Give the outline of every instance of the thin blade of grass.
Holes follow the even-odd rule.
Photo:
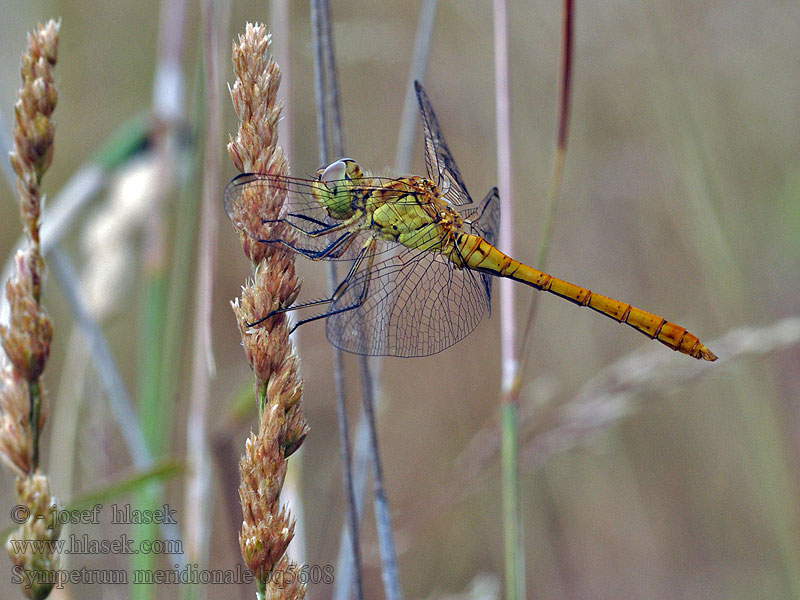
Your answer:
[[[185,463],[171,458],[168,458],[152,463],[147,469],[116,481],[102,488],[84,493],[67,503],[67,510],[85,510],[98,504],[107,502],[124,497],[146,485],[155,482],[163,482],[181,475],[185,470]]]
[[[373,377],[367,356],[359,356],[359,367],[362,397],[368,425],[372,428],[370,437],[374,485],[373,500],[377,532],[381,554],[382,576],[387,599],[393,600],[401,598],[395,548],[388,505],[383,486],[381,461],[378,447],[374,416]],[[343,157],[343,138],[339,105],[339,97],[330,21],[330,12],[327,0],[319,0],[317,5],[312,4],[316,49],[315,56],[320,65],[320,73],[315,72],[317,84],[325,84],[324,93],[318,87],[317,100],[324,103],[324,108],[318,108],[318,114],[323,116],[318,137],[321,143],[330,138],[334,156]],[[357,534],[357,527],[352,478],[345,484],[349,489],[348,510],[352,531]],[[339,282],[335,274],[334,262],[329,267],[331,292]],[[326,149],[320,148],[320,156],[325,164],[330,157]],[[349,463],[349,434],[347,441],[342,434],[344,446],[343,453],[347,453]],[[352,541],[357,545],[358,539],[355,534]]]
[[[525,597],[524,542],[521,535],[523,530],[519,505],[519,438],[518,404],[522,375],[529,361],[538,296],[533,293],[518,355],[515,354],[514,334],[516,330],[512,315],[514,308],[512,282],[504,279],[501,283],[501,346],[503,371],[502,388],[503,402],[501,420],[502,436],[501,457],[504,517],[506,581],[506,597],[515,599]],[[536,263],[538,269],[544,269],[552,235],[555,208],[560,197],[566,155],[571,97],[571,77],[573,56],[574,6],[572,0],[564,0],[562,11],[562,44],[559,95],[559,115],[550,191]],[[503,0],[495,0],[495,57],[498,124],[498,181],[501,199],[507,196],[510,203],[501,210],[505,215],[500,228],[501,251],[511,252],[512,229],[511,224],[510,125],[508,121],[508,67],[505,5]]]
[[[401,174],[409,170],[414,138],[418,121],[417,103],[413,82],[423,80],[426,72],[438,4],[437,0],[424,0],[420,10],[414,44],[414,51],[411,62],[398,135],[394,169],[396,173]],[[367,481],[368,457],[370,450],[368,424],[363,412],[358,421],[353,441],[353,453],[354,477],[353,482],[356,518],[360,522],[362,516],[363,504],[362,500]],[[335,584],[333,599],[342,600],[348,597],[348,583],[352,577],[353,563],[347,550],[352,542],[348,530],[345,526],[341,531],[336,572],[341,575]],[[372,380],[371,395],[377,407],[381,397],[379,389],[380,357],[374,357],[370,362],[370,372]]]
[[[207,429],[208,423],[210,380],[215,374],[213,347],[211,337],[212,295],[216,257],[218,222],[218,198],[221,187],[221,167],[218,149],[223,136],[221,101],[218,91],[222,86],[221,65],[221,32],[227,32],[229,3],[204,0],[202,4],[204,49],[203,62],[205,69],[205,105],[206,111],[202,201],[200,208],[200,229],[197,241],[196,262],[195,306],[190,394],[186,426],[186,454],[190,462],[184,505],[185,519],[194,525],[186,531],[187,555],[203,569],[208,560],[211,522],[210,515],[211,461]],[[193,586],[185,590],[184,596],[202,598],[207,596],[206,586]]]
[[[342,476],[346,499],[347,524],[350,534],[350,549],[354,571],[351,585],[346,585],[348,593],[352,584],[357,600],[364,600],[359,532],[359,516],[356,509],[356,502],[353,484],[350,438],[347,419],[343,358],[341,350],[332,345],[332,364],[339,436],[340,458],[342,465]],[[318,154],[320,166],[329,162],[330,116],[326,101],[331,78],[335,79],[335,74],[329,73],[327,67],[326,52],[332,53],[332,48],[327,51],[325,41],[330,46],[330,36],[325,34],[328,11],[327,4],[320,0],[310,0],[310,13],[314,51],[314,72]],[[335,262],[330,261],[328,265],[329,290],[332,294],[338,283]],[[341,128],[340,122],[335,127]],[[340,144],[342,139],[340,134],[339,138]]]
[[[574,37],[574,0],[564,0],[562,10],[562,39],[559,87],[559,112],[556,145],[552,168],[550,192],[545,210],[541,235],[535,265],[538,270],[545,270],[550,248],[555,219],[554,218],[560,198],[567,147],[571,99],[571,90]],[[525,372],[532,352],[532,340],[539,295],[535,291],[531,297],[531,302],[523,331],[523,335],[519,353],[519,362],[520,368],[514,380],[509,393],[515,400],[519,397],[521,382],[519,374]]]
[[[162,360],[161,334],[164,328],[165,316],[167,275],[166,266],[153,264],[153,268],[146,271],[139,300],[139,311],[140,335],[138,343],[137,412],[147,447],[155,458],[163,455],[169,431],[161,414],[161,389],[160,376]],[[154,485],[148,485],[134,493],[132,501],[134,507],[142,511],[155,510],[162,504],[163,490]],[[131,568],[136,572],[151,572],[155,567],[154,556],[145,553],[131,556]],[[131,535],[137,542],[156,539],[157,530],[152,524],[132,524]],[[150,586],[133,585],[130,596],[136,600],[152,598]]]
[[[172,422],[164,419],[162,414],[164,353],[163,336],[166,318],[168,279],[167,233],[164,205],[169,195],[169,182],[176,169],[174,152],[176,136],[175,129],[183,110],[183,74],[180,66],[182,57],[185,5],[178,0],[163,0],[159,17],[159,40],[152,101],[153,114],[158,124],[155,145],[157,168],[160,174],[156,200],[145,224],[142,277],[143,281],[140,302],[141,335],[139,341],[137,409],[147,444],[155,457],[166,452],[171,433]],[[138,509],[155,511],[162,502],[163,492],[158,486],[149,486],[135,495],[133,501]],[[131,568],[136,572],[151,572],[155,567],[155,554],[139,553],[131,557]],[[132,527],[132,537],[137,540],[153,540],[157,534],[157,527],[151,524],[139,524]],[[152,597],[152,590],[149,586],[139,585],[132,588],[131,598],[141,600]]]
[[[78,326],[86,337],[91,355],[95,358],[98,375],[106,390],[112,410],[135,467],[141,470],[149,469],[154,464],[153,457],[122,379],[112,358],[110,350],[97,323],[91,316],[85,306],[80,293],[77,274],[67,255],[58,248],[51,252],[50,263]],[[180,534],[177,528],[171,524],[161,524],[161,532],[164,539],[179,540]],[[187,562],[181,553],[170,557],[171,561],[183,567]]]
[[[411,62],[403,105],[396,149],[394,167],[397,174],[402,175],[409,171],[416,130],[418,115],[416,95],[414,89],[414,81],[424,81],[425,77],[437,10],[438,0],[424,0],[420,9]]]
[[[502,372],[501,395],[501,452],[502,510],[504,549],[505,596],[508,600],[516,600],[524,598],[525,581],[523,529],[521,521],[518,452],[518,407],[515,398],[507,393],[517,376],[516,333],[514,302],[514,283],[509,279],[502,278],[499,282],[501,337],[501,358]],[[499,249],[509,255],[513,255],[513,196],[511,166],[511,138],[509,84],[507,8],[504,0],[493,0],[495,90],[497,151],[497,174],[501,208],[501,216],[498,243]]]

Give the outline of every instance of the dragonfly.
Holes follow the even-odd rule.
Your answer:
[[[509,257],[495,247],[500,216],[497,188],[491,189],[481,203],[474,203],[447,145],[432,106],[420,82],[414,82],[423,128],[427,176],[377,177],[366,174],[353,159],[342,158],[317,171],[314,180],[266,174],[242,174],[231,180],[224,193],[224,207],[236,226],[257,243],[280,244],[312,260],[347,260],[348,270],[329,298],[293,304],[273,311],[248,326],[255,326],[276,315],[314,307],[321,312],[297,321],[292,330],[306,323],[325,318],[327,339],[341,350],[364,355],[410,357],[427,356],[444,350],[467,336],[490,311],[493,277],[505,277],[555,295],[623,323],[678,352],[711,362],[718,358],[693,334],[664,318],[549,275]],[[258,226],[246,226],[236,210],[244,195],[267,195],[284,199],[279,212],[262,217]]]

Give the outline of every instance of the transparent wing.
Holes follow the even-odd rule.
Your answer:
[[[470,232],[480,236],[492,245],[496,245],[500,219],[500,207],[498,189],[495,187],[490,190],[480,204],[477,207],[459,211],[465,222],[465,226]]]
[[[255,241],[267,243],[283,243],[294,250],[309,257],[331,260],[353,260],[369,235],[367,222],[357,221],[347,224],[332,217],[312,192],[317,181],[272,175],[254,174],[242,174],[233,179],[226,188],[224,195],[224,208],[234,225]],[[360,180],[342,180],[343,185],[353,186],[355,194],[368,194],[378,189],[385,197],[395,193],[398,197],[391,201],[398,204],[406,202],[419,204],[423,201],[412,187],[398,185],[394,179],[371,177]],[[396,189],[386,190],[380,186],[393,181]],[[336,186],[337,181],[327,182],[328,187]]]
[[[500,207],[498,190],[495,186],[489,192],[478,207],[465,210],[460,213],[465,222],[465,227],[472,233],[478,235],[494,246],[497,242],[500,218]],[[491,288],[494,276],[488,273],[480,273],[485,288],[490,311]]]
[[[465,337],[476,327],[487,311],[488,300],[487,291],[480,275],[468,270],[457,269],[440,253],[410,249],[400,245],[378,242],[377,251],[388,257],[374,262],[371,269],[368,260],[364,260],[358,271],[353,274],[345,291],[331,308],[331,313],[357,305],[367,286],[363,304],[353,309],[329,315],[327,319],[327,335],[330,342],[343,350],[359,354],[406,357],[425,356],[442,351]],[[396,252],[389,254],[379,246],[391,245]]]
[[[436,182],[443,196],[451,203],[458,206],[469,204],[472,200],[466,189],[463,179],[447,146],[431,104],[420,82],[415,80],[414,84],[420,108],[424,134],[425,156],[427,170],[429,178]]]

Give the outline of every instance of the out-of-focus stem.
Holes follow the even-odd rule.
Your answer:
[[[504,539],[505,589],[507,599],[516,600],[524,597],[524,568],[521,517],[519,493],[518,434],[518,413],[517,398],[508,392],[518,377],[518,361],[516,353],[516,325],[514,303],[514,283],[504,278],[499,281],[500,295],[501,341],[501,363],[502,367],[501,390],[501,450],[502,508]],[[511,137],[509,83],[507,14],[505,0],[493,0],[494,28],[494,48],[498,187],[501,206],[501,216],[498,245],[503,252],[513,256],[513,197],[511,167]]]
[[[545,270],[554,224],[554,216],[561,191],[568,138],[568,129],[571,101],[571,90],[574,37],[574,0],[563,0],[562,15],[562,47],[560,69],[559,99],[558,103],[559,111],[556,145],[552,168],[550,191],[544,214],[542,230],[535,265],[540,270]],[[534,292],[523,331],[523,336],[519,354],[520,369],[518,373],[523,373],[530,359],[534,324],[539,296]],[[515,377],[509,392],[512,397],[518,398],[522,379]]]
[[[338,98],[335,103],[337,107],[335,119],[328,109],[329,87],[336,84],[335,70],[331,72],[329,68],[334,62],[332,43],[326,22],[328,22],[328,5],[322,0],[311,0],[310,6],[315,60],[314,65],[315,94],[317,117],[317,137],[319,161],[321,165],[327,164],[330,157],[328,140],[332,137],[329,128],[334,127],[338,129],[338,151],[343,152],[342,144],[341,125],[338,110]],[[343,484],[346,496],[347,521],[350,532],[351,551],[353,564],[353,582],[356,598],[360,600],[364,598],[363,590],[359,530],[359,520],[353,483],[349,428],[347,421],[343,359],[341,350],[332,346],[332,362],[334,382],[334,392],[336,401]],[[328,268],[329,290],[333,291],[338,283],[335,262],[329,262]]]
[[[31,461],[32,468],[34,472],[38,469],[39,463],[39,448],[40,430],[38,425],[33,425],[39,423],[41,408],[40,384],[38,380],[28,382],[30,403],[30,422],[32,426],[31,432],[32,436]]]
[[[394,168],[398,175],[406,174],[409,170],[412,151],[416,131],[417,115],[417,102],[414,87],[414,81],[423,81],[426,71],[437,10],[438,0],[424,0],[420,8],[416,33],[408,80],[406,86],[395,156]]]

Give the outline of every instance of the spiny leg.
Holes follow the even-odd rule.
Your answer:
[[[274,316],[301,309],[332,303],[338,299],[350,285],[351,281],[364,259],[368,258],[367,270],[371,269],[374,260],[375,250],[375,238],[370,238],[359,253],[345,277],[339,284],[330,298],[315,300],[277,309],[269,313],[265,316],[252,323],[247,323],[248,327],[253,327]],[[362,289],[356,302],[352,305],[303,319],[294,324],[289,331],[290,334],[301,325],[312,321],[358,308],[362,305],[366,297],[369,283],[369,276],[367,275]],[[346,245],[349,246],[355,238],[356,234],[352,234]]]
[[[345,277],[339,284],[331,297],[327,299],[304,304],[303,307],[336,302],[350,285],[352,280],[365,257],[368,257],[368,265],[366,269],[367,274],[364,279],[364,283],[356,301],[353,304],[300,320],[290,328],[289,333],[291,333],[301,325],[313,321],[357,309],[363,305],[368,293],[370,277],[369,273],[373,265],[375,252],[375,238],[371,238],[364,246]]]
[[[261,220],[265,224],[281,223],[287,225],[301,234],[310,237],[317,237],[329,234],[340,230],[353,228],[354,223],[364,216],[359,213],[350,218],[337,223],[330,224],[320,220],[298,213],[290,213],[287,217],[271,220]],[[307,230],[287,218],[291,217],[305,220],[320,226],[320,229],[312,230]]]
[[[357,235],[357,232],[346,232],[334,240],[327,246],[319,250],[304,248],[292,244],[283,239],[278,238],[273,240],[259,239],[258,242],[265,243],[278,243],[282,244],[291,250],[300,254],[312,260],[319,260],[327,258],[337,258],[341,256],[352,243]]]
[[[321,220],[305,215],[301,213],[288,213],[283,220],[289,224],[292,223],[284,220],[290,218],[295,218],[301,220],[307,221],[319,226],[324,229],[332,226],[336,224],[327,223]],[[273,222],[265,220],[264,223]],[[294,226],[297,227],[299,230],[299,226]]]
[[[303,235],[311,237],[316,237],[330,233],[339,229],[343,228],[344,223],[336,223],[330,224],[320,220],[300,214],[292,213],[283,218],[277,219],[263,219],[262,224],[274,224],[278,223],[285,224]],[[305,220],[320,227],[317,229],[306,230],[298,224],[290,220],[289,217]]]

